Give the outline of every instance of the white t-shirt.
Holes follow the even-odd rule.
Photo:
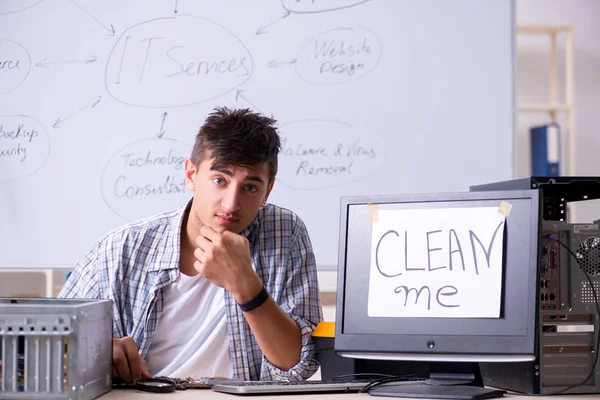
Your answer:
[[[233,373],[226,322],[224,299],[224,290],[209,281],[201,275],[191,277],[180,273],[178,278],[164,289],[163,311],[150,347],[147,359],[152,376],[166,376],[174,378],[232,377]]]

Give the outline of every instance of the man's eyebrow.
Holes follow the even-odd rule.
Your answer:
[[[220,172],[231,177],[233,176],[233,172],[224,168],[211,168],[211,170],[215,171]]]
[[[259,176],[247,176],[245,180],[249,181],[253,181],[258,182],[262,184],[264,184],[264,180]]]
[[[263,184],[265,183],[262,177],[250,175],[245,178],[246,181],[252,181],[257,182]],[[214,170],[222,173],[231,177],[233,176],[233,172],[225,168],[211,168],[211,170]]]

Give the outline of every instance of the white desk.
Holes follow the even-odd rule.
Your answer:
[[[280,395],[264,396],[262,395],[244,396],[215,392],[211,390],[203,389],[188,390],[165,394],[153,393],[148,393],[132,390],[114,390],[98,399],[101,400],[158,400],[162,399],[183,400],[243,400],[247,397],[247,400],[267,400],[282,399],[287,400],[338,399],[349,398],[347,397],[365,399],[367,398],[374,399],[374,397],[364,394],[358,394],[354,393],[346,394],[292,395]]]
[[[100,400],[157,400],[161,399],[184,400],[242,400],[246,399],[251,400],[271,400],[275,399],[296,400],[311,400],[315,399],[322,400],[336,400],[349,399],[364,400],[368,398],[373,400],[378,398],[364,394],[350,393],[346,394],[292,395],[255,396],[242,396],[216,392],[206,389],[189,389],[184,391],[177,391],[173,393],[163,394],[147,393],[134,390],[114,390],[100,398]],[[588,394],[586,395],[535,396],[535,398],[543,400],[598,400],[598,395]],[[522,400],[531,399],[531,397],[509,395],[505,395],[504,399]],[[387,399],[384,397],[378,397],[381,399]]]

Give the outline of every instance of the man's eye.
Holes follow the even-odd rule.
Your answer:
[[[221,185],[225,183],[225,181],[221,178],[214,178],[213,181],[215,183],[218,185]]]
[[[251,193],[254,193],[258,191],[257,187],[252,185],[248,185],[247,187],[246,185],[246,190]]]

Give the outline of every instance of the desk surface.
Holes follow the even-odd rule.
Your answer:
[[[259,396],[255,395],[251,396],[242,396],[217,392],[207,389],[188,389],[188,390],[165,394],[152,393],[148,393],[135,390],[114,390],[98,399],[101,400],[157,400],[161,399],[184,400],[228,400],[263,400],[282,399],[282,395]],[[371,397],[367,394],[360,394],[352,393],[350,394],[328,394],[308,395],[304,394],[294,395],[285,395],[285,400],[308,400],[308,396],[312,399],[316,398],[323,399],[341,399],[349,397],[347,396],[364,398]]]
[[[132,400],[157,400],[161,399],[184,400],[196,400],[200,399],[207,400],[242,400],[246,399],[251,400],[261,400],[282,399],[282,395],[264,396],[241,396],[217,392],[207,389],[190,389],[183,391],[177,391],[173,393],[165,394],[148,393],[135,390],[114,390],[101,397],[100,400],[115,400],[119,399]],[[323,400],[330,399],[334,400],[349,399],[376,399],[366,394],[349,393],[351,394],[328,394],[308,395],[304,394],[298,395],[285,395],[285,400],[301,400],[316,399]],[[594,394],[588,394],[586,395],[535,396],[534,398],[546,400],[597,400],[598,396]],[[505,399],[529,399],[532,397],[509,395],[504,395]]]

